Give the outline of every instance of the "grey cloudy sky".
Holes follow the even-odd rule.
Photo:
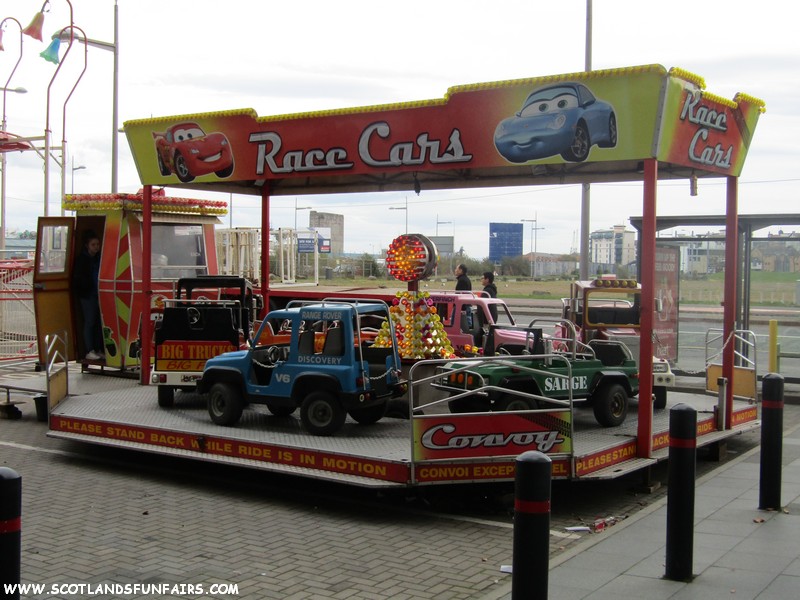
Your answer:
[[[361,0],[282,2],[235,0],[224,3],[201,0],[119,0],[120,125],[125,120],[251,107],[261,116],[442,97],[450,86],[584,70],[585,0],[554,2],[499,0],[491,3],[463,0],[380,2]],[[800,193],[797,145],[800,67],[800,35],[778,1],[713,3],[679,0],[663,3],[624,0],[593,0],[593,69],[656,63],[701,74],[709,91],[731,99],[739,90],[766,100],[767,112],[761,117],[740,182],[740,213],[794,212]],[[424,192],[420,195],[393,193],[301,198],[300,205],[345,214],[346,252],[376,252],[405,229],[405,213],[388,209],[408,205],[409,230],[432,235],[439,220],[439,235],[455,233],[456,244],[478,259],[488,254],[488,223],[538,218],[537,245],[539,252],[568,252],[576,243],[580,217],[579,186],[535,187]],[[55,145],[67,139],[66,190],[81,193],[110,191],[112,118],[112,53],[89,48],[86,72],[64,110],[64,100],[83,65],[82,46],[71,53],[51,87],[49,119]],[[22,62],[10,85],[26,87],[28,94],[7,94],[8,131],[25,136],[43,135],[47,119],[47,89],[55,67],[37,56],[46,45],[25,37]],[[43,160],[33,153],[7,155],[7,228],[32,229],[43,210]],[[725,206],[725,180],[701,181],[698,197],[689,196],[688,182],[672,182],[659,185],[658,214],[723,214]],[[608,228],[642,212],[640,184],[596,184],[592,186],[591,229]],[[92,40],[113,41],[114,0],[72,0],[74,21]],[[119,191],[134,192],[141,187],[124,137],[120,136]],[[7,22],[0,59],[0,79],[6,79],[18,54],[19,33],[15,24]],[[258,221],[258,199],[234,195],[233,226],[248,226]],[[41,6],[40,0],[5,0],[0,18],[15,17],[25,26]],[[52,0],[44,28],[46,37],[70,23],[67,0]],[[272,226],[293,226],[295,198],[278,197],[273,201]],[[60,169],[51,162],[50,214],[59,214]],[[171,194],[195,196],[199,193],[170,190]],[[307,211],[299,211],[299,223],[306,224]],[[526,224],[525,246],[531,234]]]

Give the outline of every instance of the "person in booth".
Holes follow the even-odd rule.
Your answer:
[[[455,291],[470,291],[472,288],[471,282],[467,274],[467,267],[462,263],[457,266],[455,270],[456,282]]]
[[[101,242],[99,237],[93,230],[87,230],[83,236],[83,246],[81,252],[76,259],[73,275],[73,288],[79,301],[83,320],[83,338],[86,354],[84,359],[92,361],[105,360],[99,301],[98,285],[99,279]]]

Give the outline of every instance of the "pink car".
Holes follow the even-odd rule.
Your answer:
[[[234,162],[230,145],[225,135],[219,132],[207,134],[195,122],[185,122],[172,126],[164,132],[153,132],[157,154],[158,165],[161,175],[168,176],[174,172],[182,183],[189,183],[197,177],[214,172],[219,178],[226,178],[233,174]]]

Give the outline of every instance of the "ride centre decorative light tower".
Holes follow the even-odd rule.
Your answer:
[[[408,291],[397,292],[390,308],[399,353],[402,359],[447,358],[454,357],[454,350],[449,340],[433,302],[428,292],[420,292],[418,288],[419,281],[428,277],[434,272],[438,259],[436,248],[431,240],[420,234],[404,234],[393,240],[387,251],[386,266],[390,273],[396,280],[408,282]],[[383,323],[375,342],[377,347],[391,347],[391,333],[388,321]]]

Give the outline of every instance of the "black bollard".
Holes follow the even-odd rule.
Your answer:
[[[515,508],[513,538],[512,600],[546,600],[548,596],[551,479],[552,467],[550,458],[538,451],[529,451],[518,456],[516,460],[515,493]]]
[[[760,471],[759,509],[766,510],[777,510],[781,508],[782,449],[783,427],[784,395],[784,378],[779,374],[770,373],[763,376],[762,387],[762,412]]]
[[[693,576],[693,537],[695,493],[697,418],[696,409],[682,403],[676,405],[670,410],[669,431],[668,487],[665,578],[677,581],[690,581]]]
[[[6,467],[0,467],[0,583],[19,584],[21,572],[21,477],[16,471]],[[0,591],[0,598],[18,600],[20,596],[18,588],[13,592],[8,592],[4,586]]]

